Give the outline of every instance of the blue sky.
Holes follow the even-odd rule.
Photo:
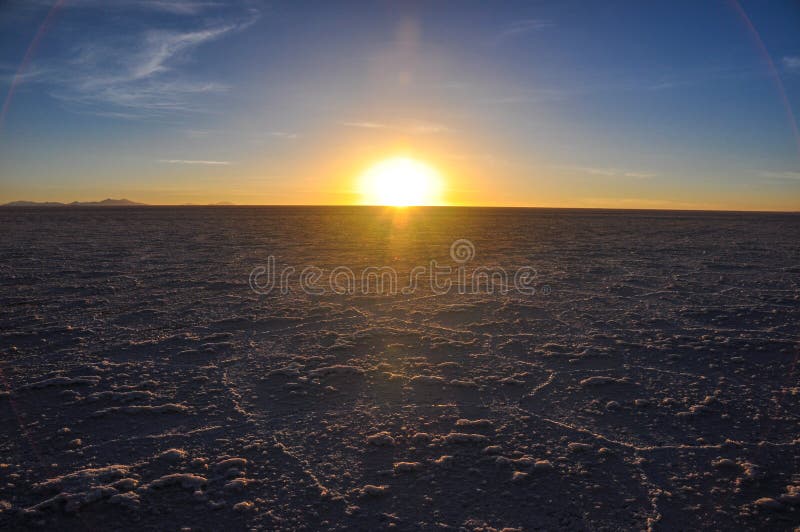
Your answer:
[[[800,115],[800,4],[794,1],[736,2],[230,2],[174,0],[65,0],[61,2],[12,0],[0,4],[0,92],[8,107],[0,125],[0,202],[20,199],[65,201],[123,197],[151,203],[226,202],[258,204],[357,203],[356,176],[376,161],[401,153],[427,162],[445,174],[447,203],[546,206],[759,209],[800,209],[800,141],[795,135],[788,108]]]

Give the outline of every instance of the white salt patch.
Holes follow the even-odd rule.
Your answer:
[[[224,489],[228,491],[234,491],[239,492],[246,488],[248,484],[252,482],[251,480],[243,477],[239,477],[233,479],[229,481],[224,485]]]
[[[63,504],[64,511],[71,513],[76,512],[82,507],[93,502],[116,495],[123,486],[105,485],[110,481],[123,476],[128,473],[130,467],[123,465],[113,465],[100,468],[90,468],[76,471],[69,474],[49,479],[32,487],[37,491],[63,490],[56,495],[25,510],[29,513],[36,512],[48,508],[58,508]]]
[[[146,487],[153,488],[160,488],[177,485],[181,486],[182,488],[196,490],[207,484],[207,479],[201,476],[188,473],[175,473],[163,476],[149,483]]]
[[[580,386],[596,386],[617,383],[615,384],[629,383],[630,381],[626,378],[616,378],[608,376],[595,376],[587,378],[580,381]]]
[[[113,487],[122,491],[129,491],[135,489],[139,484],[139,480],[132,478],[123,478],[116,481],[112,484]]]
[[[572,442],[567,445],[568,449],[573,452],[582,452],[590,450],[593,447],[589,444],[577,442]]]
[[[528,473],[518,471],[514,471],[512,475],[512,482],[520,482],[524,481],[529,477]]]
[[[228,458],[214,464],[214,469],[219,471],[222,470],[227,470],[232,468],[243,469],[247,464],[247,459],[243,458],[234,457]]]
[[[286,366],[273,370],[268,373],[268,376],[280,375],[290,377],[296,377],[300,375],[300,370],[304,367],[296,362],[292,362]]]
[[[118,412],[131,415],[138,414],[150,414],[173,413],[186,413],[189,409],[185,404],[168,403],[160,405],[135,405],[120,407],[111,407],[97,411],[92,415],[97,417]]]
[[[254,509],[255,508],[255,504],[253,502],[249,501],[243,501],[234,505],[233,508],[236,511],[250,511]]]
[[[724,458],[719,458],[719,459],[712,461],[711,464],[714,468],[720,469],[739,470],[739,465],[734,461],[730,459]]]
[[[85,397],[85,400],[93,402],[103,399],[110,400],[115,400],[123,402],[132,402],[138,400],[144,400],[156,398],[156,395],[150,391],[140,390],[122,392],[116,391],[110,391],[96,392]]]
[[[755,501],[754,503],[758,508],[768,510],[775,511],[779,511],[785,509],[784,505],[780,502],[773,498],[768,497],[764,497]]]
[[[139,506],[140,502],[140,498],[138,494],[133,492],[128,492],[126,493],[119,493],[114,495],[109,498],[109,502],[113,504],[118,504],[126,506],[130,508],[135,508]]]
[[[28,384],[19,389],[38,389],[55,386],[75,386],[84,385],[93,386],[100,382],[100,377],[96,376],[84,376],[74,377],[58,376]]]
[[[33,486],[35,490],[58,489],[65,485],[88,486],[95,485],[102,482],[107,482],[123,476],[130,470],[130,466],[124,465],[111,465],[106,467],[96,468],[89,468],[75,471],[66,475],[52,478]]]
[[[372,445],[383,447],[391,446],[395,445],[395,439],[387,432],[383,431],[372,435],[367,436],[367,442]]]
[[[409,473],[419,471],[423,467],[421,463],[417,462],[397,462],[393,464],[393,468],[396,473]]]
[[[183,460],[187,457],[187,453],[183,449],[171,448],[159,454],[158,458],[164,459],[175,462]]]
[[[362,493],[367,496],[376,497],[382,496],[387,494],[389,490],[389,486],[385,485],[373,485],[367,484],[362,489]]]
[[[433,438],[431,434],[422,432],[418,432],[412,436],[412,440],[414,443],[421,444],[430,442]]]
[[[493,425],[492,421],[485,419],[470,420],[468,419],[458,419],[455,424],[459,427],[478,428],[491,428]]]
[[[518,467],[529,467],[534,465],[534,459],[529,456],[523,456],[512,460],[513,464]]]
[[[359,375],[363,375],[364,371],[358,367],[346,365],[333,365],[335,366],[330,366],[318,368],[309,372],[310,377],[323,377],[332,375],[337,376]]]
[[[444,380],[442,377],[430,375],[416,375],[409,380],[413,384],[432,385],[443,384]]]
[[[439,466],[445,467],[449,467],[453,465],[454,461],[454,457],[450,455],[443,455],[433,461],[433,463]]]
[[[485,436],[480,434],[465,433],[451,432],[444,437],[445,443],[453,443],[457,444],[468,443],[482,443],[487,441],[489,439]]]

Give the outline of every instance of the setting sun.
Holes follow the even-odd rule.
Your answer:
[[[364,204],[398,206],[437,205],[441,203],[442,181],[440,173],[434,168],[422,162],[406,157],[394,157],[380,162],[367,169],[362,175],[360,181],[360,189]]]

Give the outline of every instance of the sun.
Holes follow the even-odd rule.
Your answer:
[[[361,175],[359,187],[365,204],[394,206],[398,207],[441,204],[442,180],[440,173],[430,165],[407,157],[394,157],[377,163],[369,168]]]

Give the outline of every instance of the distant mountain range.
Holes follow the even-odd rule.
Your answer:
[[[101,201],[80,202],[76,201],[71,203],[53,202],[16,201],[0,205],[0,207],[65,207],[76,206],[80,207],[85,206],[110,207],[129,206],[145,206],[149,204],[134,202],[127,199],[113,199],[109,198]],[[222,206],[235,205],[234,203],[222,201],[211,205]],[[185,204],[189,206],[194,204]]]
[[[140,206],[145,204],[131,201],[127,199],[112,199],[108,198],[101,201],[80,202],[76,201],[71,203],[53,202],[16,201],[4,204],[3,207],[17,207],[40,206],[54,207],[77,206]]]

